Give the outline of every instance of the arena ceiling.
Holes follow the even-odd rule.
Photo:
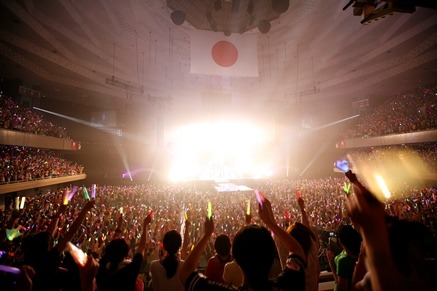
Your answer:
[[[198,5],[193,7],[193,1],[137,0],[120,1],[112,0],[62,0],[56,1],[0,0],[0,77],[4,79],[20,79],[24,85],[38,90],[48,97],[103,109],[116,109],[123,104],[144,104],[158,110],[199,110],[204,93],[231,96],[232,104],[244,108],[256,106],[280,109],[289,104],[346,104],[374,96],[388,95],[422,85],[433,83],[437,80],[437,10],[432,0],[420,2],[413,13],[395,13],[366,25],[361,24],[363,16],[354,16],[352,7],[342,10],[349,2],[345,0],[291,0],[286,12],[267,16],[271,26],[267,33],[261,33],[256,24],[258,18],[244,29],[243,35],[249,34],[256,35],[259,77],[220,76],[191,73],[191,36],[193,29],[222,30],[227,28],[205,26],[205,19],[211,21],[217,11],[228,9],[233,5],[231,0],[215,1],[197,0]],[[192,9],[186,12],[186,21],[181,25],[175,25],[171,18],[173,10]],[[248,11],[249,0],[233,1]],[[237,29],[231,25],[226,33],[238,34]],[[253,2],[262,3],[269,7],[271,0]],[[220,7],[211,6],[220,1]]]

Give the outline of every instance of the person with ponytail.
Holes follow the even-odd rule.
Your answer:
[[[138,276],[143,259],[146,244],[147,234],[147,226],[151,223],[152,217],[151,211],[144,219],[140,241],[134,253],[132,260],[127,260],[130,247],[124,238],[114,238],[107,246],[102,257],[99,262],[99,268],[96,275],[97,290],[101,291],[106,291],[119,290],[132,291],[143,290],[144,286],[138,285]]]
[[[161,259],[152,261],[150,267],[150,272],[152,279],[152,287],[154,291],[171,290],[177,291],[180,290],[185,290],[179,278],[180,269],[184,262],[180,258],[179,253],[182,243],[182,238],[179,232],[175,230],[171,230],[166,232],[163,239],[163,247],[165,251],[165,256]]]

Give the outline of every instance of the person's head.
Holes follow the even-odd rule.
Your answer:
[[[162,264],[166,271],[167,278],[172,278],[175,274],[179,263],[179,259],[177,255],[176,255],[180,248],[182,243],[182,239],[180,233],[175,230],[171,230],[166,232],[163,239],[163,247],[167,253],[166,257],[163,259]]]
[[[34,266],[38,264],[41,260],[45,259],[45,256],[53,246],[54,244],[53,238],[49,232],[44,231],[26,238],[23,241],[23,245],[24,259],[27,264]]]
[[[231,242],[229,236],[225,234],[220,234],[215,240],[214,244],[214,248],[217,254],[224,257],[229,255],[231,250]]]
[[[341,225],[338,229],[337,233],[338,237],[339,240],[342,246],[348,250],[352,254],[350,255],[358,256],[360,252],[360,249],[362,240],[361,236],[358,231],[354,229],[351,225]]]
[[[232,248],[232,253],[237,263],[241,268],[244,273],[247,280],[252,282],[258,280],[263,280],[268,277],[269,272],[274,260],[275,254],[275,244],[269,231],[264,227],[253,224],[245,227],[238,231],[235,236]]]
[[[424,272],[427,267],[426,259],[430,258],[435,258],[437,254],[436,241],[431,231],[423,224],[419,222],[402,219],[398,219],[393,217],[387,217],[387,221],[391,253],[397,267],[404,275],[408,276],[414,273],[419,274]]]
[[[179,232],[175,230],[171,230],[167,232],[166,232],[163,239],[163,246],[167,253],[171,255],[176,254],[181,246],[182,242],[182,240],[181,236]]]
[[[121,262],[126,258],[129,252],[129,246],[127,242],[122,238],[116,238],[118,239],[113,239],[107,246],[105,250],[105,255],[110,263],[111,263],[111,268],[112,268],[116,269]]]
[[[294,223],[288,227],[287,232],[296,240],[297,240],[303,249],[307,256],[309,252],[312,245],[312,241],[317,239],[314,234],[308,227],[303,224],[299,222]]]

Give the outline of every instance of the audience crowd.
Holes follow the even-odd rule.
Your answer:
[[[52,122],[45,120],[42,114],[38,114],[31,108],[18,105],[12,99],[0,94],[0,128],[25,132],[35,134],[55,137],[60,138],[67,138],[67,132],[65,128],[54,124]]]
[[[63,158],[61,156],[50,150],[17,146],[0,146],[0,184],[16,182],[22,182],[48,178],[52,178],[72,175],[83,174],[83,166]]]
[[[162,244],[164,235],[171,230],[177,230],[181,233],[187,233],[190,247],[198,242],[203,232],[203,223],[207,210],[208,200],[211,204],[215,227],[215,231],[200,261],[200,268],[206,268],[207,261],[214,255],[213,242],[221,233],[233,238],[245,221],[247,211],[255,212],[257,208],[253,192],[227,192],[219,193],[213,188],[209,189],[204,185],[193,183],[175,184],[159,183],[151,183],[137,186],[96,186],[95,189],[74,186],[47,193],[37,193],[26,197],[25,204],[22,210],[16,210],[16,201],[12,198],[6,210],[0,213],[0,228],[4,231],[9,220],[16,214],[15,228],[21,225],[20,236],[12,240],[5,239],[2,243],[2,252],[1,263],[18,267],[22,259],[21,241],[47,229],[67,196],[71,198],[66,209],[59,218],[53,239],[57,243],[68,232],[90,193],[95,194],[95,206],[86,216],[72,241],[85,252],[99,259],[105,247],[115,236],[124,237],[133,251],[143,232],[141,221],[153,210],[153,219],[149,226],[145,260],[147,264],[163,255]],[[345,208],[346,198],[343,187],[346,178],[336,178],[292,180],[285,179],[254,181],[251,187],[262,189],[272,203],[272,211],[278,224],[285,229],[289,223],[299,219],[300,212],[296,196],[302,197],[305,201],[307,215],[322,242],[327,242],[330,232],[335,232],[340,226],[351,222]],[[433,233],[437,233],[437,188],[431,187],[418,188],[406,186],[404,196],[396,197],[386,202],[385,207],[387,213],[400,218],[414,219],[423,222]],[[144,274],[143,280],[148,283],[147,265],[141,270]],[[253,214],[252,223],[263,224],[258,216]],[[187,226],[186,220],[191,221]]]
[[[384,135],[405,133],[425,130],[436,129],[437,121],[437,85],[429,87],[421,87],[398,95],[391,98],[381,105],[376,108],[372,108],[368,113],[363,113],[359,118],[357,125],[346,130],[343,135],[343,139],[349,138],[368,137],[380,136]]]

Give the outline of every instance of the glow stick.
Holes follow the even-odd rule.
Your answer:
[[[210,201],[208,201],[207,214],[208,219],[210,220],[212,217],[212,205]]]
[[[6,233],[7,237],[8,240],[12,241],[17,237],[21,236],[22,234],[18,231],[23,227],[20,225],[15,229],[6,229]]]
[[[25,204],[26,197],[23,196],[21,199],[20,209],[23,209]]]
[[[300,189],[297,189],[296,192],[296,197],[298,200],[302,198],[301,197]]]
[[[258,190],[255,190],[255,192],[256,198],[258,202],[261,207],[262,209],[263,207],[263,200],[260,193],[262,193]]]
[[[287,209],[285,212],[286,219],[290,219],[290,213]]]
[[[15,198],[15,209],[18,210],[19,210],[20,201],[20,197],[18,196],[16,197]]]
[[[69,200],[68,198],[68,194],[66,190],[64,190],[63,197],[63,205],[68,205]]]
[[[188,220],[188,215],[187,211],[184,211],[184,214],[185,220]]]
[[[82,188],[84,196],[84,197],[86,200],[90,200],[90,198],[86,187],[84,185]]]
[[[21,270],[19,268],[7,266],[8,265],[0,265],[0,271],[10,273],[16,275],[17,275],[21,274]]]
[[[95,199],[96,193],[96,184],[92,184],[92,189],[91,198],[94,199]]]
[[[123,207],[120,207],[119,210],[120,214],[123,214]]]
[[[264,194],[262,193],[264,192],[259,191],[259,193],[263,202],[267,199],[266,198]]]
[[[349,196],[351,188],[351,184],[346,182],[344,182],[343,189],[347,196],[348,194]]]
[[[248,199],[247,204],[246,214],[249,215],[250,215],[251,210],[250,209],[250,201],[251,203],[250,199]]]
[[[71,201],[74,195],[79,188],[78,186],[73,186],[73,188],[71,192],[70,192],[68,196],[68,200]]]

